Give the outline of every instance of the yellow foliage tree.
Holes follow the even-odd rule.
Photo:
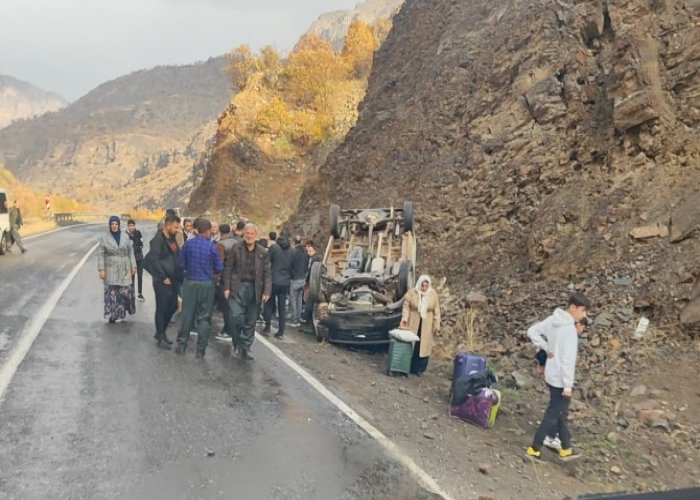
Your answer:
[[[250,47],[246,45],[241,45],[228,54],[228,63],[226,70],[235,91],[241,91],[245,89],[252,75],[256,73],[260,67],[260,61]]]
[[[291,116],[287,106],[283,100],[279,96],[275,96],[267,106],[258,113],[256,121],[256,127],[259,132],[271,134],[279,134],[288,132],[291,121]]]
[[[374,52],[379,48],[379,41],[372,27],[361,21],[355,20],[349,26],[342,53],[343,57],[349,66],[355,78],[367,78],[371,70]]]

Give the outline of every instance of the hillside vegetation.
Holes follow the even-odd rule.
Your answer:
[[[374,54],[390,29],[390,21],[383,21],[371,26],[358,20],[350,25],[342,50],[334,50],[330,42],[312,34],[303,35],[287,59],[283,59],[275,49],[267,47],[256,53],[246,46],[240,46],[229,55],[227,71],[233,88],[240,89],[220,119],[215,142],[207,162],[205,180],[193,194],[190,208],[195,211],[212,210],[243,213],[265,223],[273,223],[283,221],[296,206],[301,187],[318,162],[353,126],[357,118],[357,107],[364,94]]]
[[[8,194],[8,200],[10,201],[17,199],[21,204],[23,216],[27,218],[44,216],[44,199],[46,193],[27,186],[16,179],[12,173],[0,165],[0,188],[5,189]],[[64,212],[85,211],[89,210],[89,207],[72,199],[52,193],[52,204],[54,212]]]

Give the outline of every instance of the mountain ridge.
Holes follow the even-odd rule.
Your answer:
[[[54,92],[46,91],[33,84],[8,75],[0,75],[0,129],[16,121],[29,119],[50,112],[58,111],[69,104],[63,97]]]

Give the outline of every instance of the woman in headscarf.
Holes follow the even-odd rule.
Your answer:
[[[415,343],[411,369],[411,373],[420,376],[427,368],[434,341],[434,336],[439,331],[441,318],[439,299],[436,291],[432,288],[430,276],[422,275],[418,280],[414,289],[410,289],[405,295],[401,323],[401,327],[408,329],[417,334],[420,340]]]
[[[137,266],[132,242],[128,236],[120,230],[120,218],[112,215],[109,219],[109,230],[102,235],[99,245],[98,254],[98,270],[100,279],[104,282],[104,317],[111,323],[125,319],[127,312],[134,315],[135,311],[134,289],[132,283],[132,278],[137,270]]]

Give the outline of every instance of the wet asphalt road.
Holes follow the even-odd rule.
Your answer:
[[[143,282],[146,300],[126,323],[108,325],[101,320],[102,292],[93,255],[68,287],[16,373],[0,405],[0,499],[122,499],[431,499],[439,497],[423,490],[401,466],[386,456],[377,444],[258,342],[254,347],[255,361],[247,363],[229,355],[230,344],[211,342],[205,360],[196,360],[191,349],[184,358],[155,348],[153,338],[153,291],[147,274]],[[5,363],[35,313],[95,242],[100,227],[87,225],[27,240],[28,254],[13,253],[0,258],[0,364]],[[176,326],[169,329],[169,337],[174,339]]]

